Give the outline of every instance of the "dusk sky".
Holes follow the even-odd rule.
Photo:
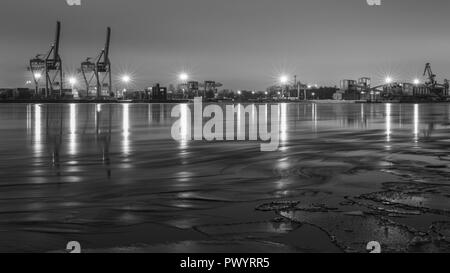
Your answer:
[[[0,12],[0,87],[12,87],[23,86],[29,76],[26,69],[29,59],[40,53],[45,53],[53,41],[56,21],[62,21],[61,54],[67,74],[74,73],[86,57],[95,57],[104,45],[106,26],[112,26],[111,59],[115,76],[131,72],[137,87],[145,87],[157,82],[166,85],[176,82],[178,73],[184,70],[190,74],[194,81],[214,80],[223,83],[225,88],[235,89],[264,90],[275,82],[279,74],[297,75],[303,83],[338,86],[340,80],[369,76],[377,83],[389,73],[397,80],[409,81],[422,74],[426,62],[431,62],[439,81],[450,76],[450,0],[383,0],[382,7],[369,7],[365,0],[143,0],[82,0],[82,7],[68,6],[65,0],[2,0]]]

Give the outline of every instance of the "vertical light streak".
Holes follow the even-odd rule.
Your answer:
[[[419,139],[419,133],[420,119],[419,117],[420,113],[420,109],[418,104],[415,104],[414,107],[414,142],[417,143],[418,143]]]
[[[123,104],[122,118],[123,132],[122,150],[124,154],[128,154],[130,150],[130,143],[129,138],[130,134],[129,129],[130,129],[129,110],[129,104]]]
[[[70,104],[69,117],[70,134],[69,141],[69,154],[74,155],[76,155],[77,151],[76,138],[77,121],[76,110],[77,106],[74,104]]]
[[[388,144],[390,141],[391,143],[392,127],[392,105],[389,103],[387,103],[386,106],[386,136]]]

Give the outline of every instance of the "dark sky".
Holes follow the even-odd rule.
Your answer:
[[[143,87],[155,82],[166,84],[176,81],[177,73],[185,69],[195,79],[201,81],[209,79],[224,83],[226,88],[241,89],[264,89],[275,81],[279,74],[298,75],[301,82],[324,85],[337,85],[341,79],[368,76],[379,82],[387,73],[408,82],[423,72],[425,62],[430,61],[439,78],[450,77],[450,0],[383,0],[382,7],[369,7],[364,0],[82,0],[82,7],[69,7],[64,0],[2,0],[0,11],[0,86],[22,86],[27,78],[26,66],[30,57],[46,52],[53,39],[56,20],[61,20],[63,26],[61,52],[66,71],[75,71],[81,61],[90,56],[96,56],[103,46],[106,26],[111,26],[113,30],[111,54],[115,74],[132,73],[136,87]]]

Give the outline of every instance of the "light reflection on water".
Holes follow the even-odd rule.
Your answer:
[[[288,139],[288,122],[287,109],[287,105],[286,103],[282,103],[280,106],[280,140],[282,145],[285,144]]]
[[[71,155],[76,155],[77,151],[77,120],[76,105],[74,104],[70,104],[70,118],[69,116],[70,122],[70,128],[69,153]]]
[[[176,119],[170,118],[170,112],[173,105],[132,105],[128,104],[116,105],[106,105],[111,115],[103,114],[104,110],[100,104],[90,105],[68,104],[70,105],[2,105],[1,111],[6,113],[11,109],[24,108],[25,135],[21,137],[32,138],[33,151],[36,156],[45,156],[44,150],[50,145],[55,145],[48,139],[56,139],[61,136],[62,141],[67,140],[67,151],[69,155],[75,156],[82,152],[85,141],[89,142],[89,136],[94,136],[106,132],[114,136],[118,131],[110,129],[121,127],[121,139],[114,139],[115,143],[119,142],[122,155],[134,154],[134,139],[138,138],[141,142],[150,141],[155,138],[171,142],[171,126]],[[346,131],[363,130],[360,132],[367,132],[384,128],[384,147],[389,150],[395,143],[395,137],[403,138],[408,129],[412,132],[411,145],[417,147],[420,143],[422,138],[433,137],[433,131],[447,127],[450,109],[445,105],[421,105],[417,104],[409,105],[383,104],[377,105],[360,105],[280,104],[280,135],[281,147],[285,147],[287,143],[298,141],[312,133],[316,133],[319,139],[326,131],[337,130],[340,134]],[[182,104],[180,122],[182,139],[178,144],[180,150],[186,150],[192,144],[191,138],[193,127],[191,125],[193,112],[188,104]],[[259,107],[253,105],[249,114],[249,118],[243,121],[237,109],[235,130],[240,130],[242,123],[246,121],[246,130],[248,130],[248,122],[266,118],[270,121],[270,114],[258,116]],[[9,123],[0,124],[2,130],[8,130]],[[68,124],[68,131],[64,130],[66,124]],[[312,124],[312,130],[308,128],[308,124]],[[268,105],[263,105],[268,112]],[[121,119],[115,119],[119,114]],[[311,110],[308,115],[307,107]],[[111,128],[104,130],[107,125]],[[381,138],[375,139],[379,143]],[[92,123],[95,129],[91,130]]]
[[[391,110],[392,104],[388,103],[387,105],[386,103],[386,111],[385,116],[386,114],[386,141],[388,144],[386,147],[388,148],[386,149],[390,149],[391,147],[389,144],[391,141],[392,127],[392,112]]]
[[[220,206],[219,202],[258,200],[266,198],[269,193],[280,192],[288,193],[301,186],[317,183],[329,183],[327,176],[335,177],[333,170],[344,163],[356,167],[363,161],[374,169],[386,160],[386,154],[430,153],[446,151],[450,129],[450,108],[448,104],[372,104],[368,105],[350,104],[279,104],[281,150],[274,152],[260,153],[260,143],[231,141],[217,142],[192,141],[190,132],[194,129],[190,122],[193,111],[192,105],[182,104],[180,122],[182,139],[179,143],[171,139],[171,126],[177,120],[169,116],[174,105],[166,104],[44,104],[40,105],[2,104],[0,108],[0,162],[3,174],[0,178],[0,204],[7,221],[0,221],[0,230],[21,228],[28,225],[48,231],[55,229],[59,232],[72,223],[100,223],[112,227],[129,223],[125,220],[162,222],[168,219],[182,221],[187,213],[197,222],[204,217],[202,211]],[[249,115],[250,120],[261,118],[255,105]],[[264,105],[267,114],[261,116],[270,119],[270,105]],[[237,125],[247,122],[236,116]]]
[[[415,104],[414,107],[414,142],[417,144],[419,140],[419,135],[420,117],[420,108],[419,104]]]
[[[42,125],[41,123],[42,119],[41,114],[42,110],[40,105],[34,105],[35,112],[34,113],[34,150],[36,155],[39,157],[42,149],[41,139],[42,137]]]
[[[129,108],[130,104],[123,104],[122,107],[122,116],[123,116],[122,120],[123,132],[122,151],[124,155],[128,155],[130,151],[130,139],[129,141],[130,133],[130,125]]]
[[[121,128],[121,140],[115,139],[114,142],[120,142],[121,154],[126,155],[133,154],[134,137],[145,143],[145,136],[149,137],[148,142],[155,138],[171,142],[171,126],[176,119],[170,118],[170,112],[173,105],[132,105],[128,104],[103,106],[110,109],[110,117],[102,114],[103,109],[101,104],[90,105],[70,104],[68,105],[2,105],[0,110],[5,113],[13,109],[24,108],[25,134],[26,139],[32,137],[33,151],[36,156],[45,156],[44,150],[48,146],[55,145],[48,139],[57,139],[61,133],[62,140],[67,139],[68,155],[77,156],[83,149],[84,141],[89,142],[89,137],[104,132],[116,135],[117,131],[110,127]],[[318,139],[328,130],[338,130],[340,134],[346,131],[361,130],[365,132],[372,130],[379,130],[384,127],[384,147],[389,150],[395,143],[394,139],[398,137],[402,138],[409,127],[412,133],[411,145],[417,147],[423,138],[433,137],[433,130],[447,128],[450,109],[447,105],[421,105],[417,104],[407,105],[386,104],[374,105],[309,104],[280,104],[280,134],[281,148],[291,141],[297,141],[312,133],[317,133]],[[178,143],[179,149],[184,152],[191,144],[193,113],[190,105],[182,104],[180,122],[182,140]],[[259,116],[258,112],[260,108],[253,104],[248,119],[241,120],[240,110],[237,109],[235,130],[240,130],[242,123],[246,121],[246,130],[248,130],[248,122],[266,118],[270,121],[270,114]],[[0,126],[1,130],[8,130],[9,123],[5,123],[3,118]],[[268,113],[268,105],[263,105]],[[308,128],[308,124],[312,125],[312,130]],[[68,130],[63,129],[68,123]],[[380,137],[374,141],[381,142]],[[95,129],[91,130],[91,122]],[[358,119],[356,113],[357,108],[359,115]],[[121,119],[115,119],[119,114]],[[308,115],[307,107],[311,110]],[[369,113],[365,113],[368,106]],[[110,129],[104,130],[109,125]]]
[[[312,115],[313,125],[314,131],[317,131],[318,121],[317,113],[318,115],[317,106],[319,106],[315,103],[313,103],[312,106]]]

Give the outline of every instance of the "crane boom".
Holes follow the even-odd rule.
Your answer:
[[[97,59],[95,65],[95,75],[97,82],[97,97],[103,96],[103,90],[105,86],[109,95],[112,93],[112,81],[111,68],[111,64],[109,56],[110,49],[111,29],[109,26],[107,29],[107,35],[105,45]]]
[[[61,23],[59,20],[57,23],[55,38],[54,47],[53,56],[53,60],[57,60],[59,57],[59,53],[60,39],[61,27]]]
[[[109,53],[110,43],[111,33],[111,29],[109,26],[107,29],[107,35],[105,47],[104,52],[104,62],[105,64],[109,62]]]

